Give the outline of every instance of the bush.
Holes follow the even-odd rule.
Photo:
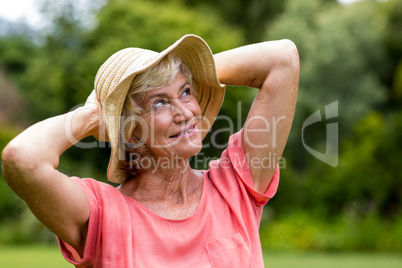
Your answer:
[[[261,242],[264,249],[283,250],[312,250],[335,251],[367,251],[398,252],[402,252],[402,216],[392,221],[387,221],[375,214],[368,215],[362,218],[356,218],[355,216],[345,214],[329,218],[325,218],[316,214],[298,211],[287,214],[271,221],[267,221],[263,223],[260,230]]]

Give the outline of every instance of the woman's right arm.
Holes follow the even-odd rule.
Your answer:
[[[2,162],[4,178],[12,190],[25,201],[32,212],[42,223],[61,239],[72,246],[82,255],[85,244],[89,214],[89,205],[84,191],[78,184],[56,169],[59,163],[59,156],[76,142],[88,136],[96,134],[99,126],[99,104],[93,92],[88,99],[86,105],[66,114],[50,118],[31,126],[11,141],[4,149],[2,153]]]

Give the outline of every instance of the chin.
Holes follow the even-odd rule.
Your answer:
[[[202,147],[202,141],[201,137],[198,135],[192,137],[188,139],[184,139],[178,140],[174,144],[173,143],[171,148],[174,153],[174,155],[177,155],[184,158],[185,156],[190,157],[191,157],[197,154],[201,151]]]
[[[150,148],[154,156],[159,157],[166,158],[187,159],[198,154],[201,151],[202,147],[202,140],[200,139],[195,139],[197,140],[192,140],[191,142],[183,140],[178,142],[174,144],[166,145],[159,148],[156,148],[159,146],[151,146]]]
[[[176,149],[174,154],[179,157],[184,158],[189,158],[196,155],[201,151],[202,147],[202,143],[196,145],[194,144],[188,146],[190,147],[184,147],[178,148]]]

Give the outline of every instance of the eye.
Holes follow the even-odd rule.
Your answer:
[[[167,101],[163,99],[158,99],[160,100],[156,100],[152,105],[152,109],[158,109],[162,107],[167,104],[169,103]]]
[[[187,88],[185,88],[182,94],[184,96],[188,96],[192,95],[191,92],[191,88],[189,87]]]

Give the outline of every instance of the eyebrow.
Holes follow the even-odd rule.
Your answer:
[[[155,98],[167,98],[168,96],[169,95],[163,92],[159,92],[161,93],[154,93],[149,96],[146,100],[145,103],[147,103],[151,100]],[[180,92],[185,86],[190,85],[190,84],[187,80],[179,89]]]

